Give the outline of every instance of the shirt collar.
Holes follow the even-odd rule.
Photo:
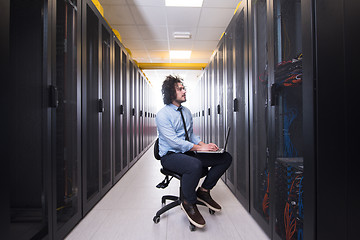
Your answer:
[[[178,107],[175,105],[171,103],[167,106],[169,106],[176,111],[177,111],[179,107]],[[184,106],[180,105],[181,108],[184,108],[182,107]]]

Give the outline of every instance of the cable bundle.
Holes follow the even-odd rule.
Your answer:
[[[302,77],[303,73],[302,68],[302,54],[291,60],[281,62],[277,64],[275,71],[275,81],[278,85],[286,87],[294,87],[300,85],[302,81]]]
[[[303,226],[303,163],[302,158],[278,158],[275,162],[275,172],[276,176],[275,183],[276,187],[275,212],[277,231],[282,239],[291,240],[302,240]]]
[[[299,213],[299,202],[300,194],[299,192],[301,183],[303,178],[302,174],[298,174],[292,182],[289,192],[288,196],[288,200],[285,205],[284,214],[284,223],[286,240],[292,240],[295,233],[300,222]]]

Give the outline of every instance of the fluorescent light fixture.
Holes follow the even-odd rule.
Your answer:
[[[204,0],[165,0],[165,6],[183,7],[202,7],[203,1]]]
[[[190,59],[191,53],[191,51],[174,50],[170,50],[170,59]]]
[[[191,36],[190,32],[174,32],[173,35],[175,39],[190,39],[191,37]]]

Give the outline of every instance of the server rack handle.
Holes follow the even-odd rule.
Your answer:
[[[278,105],[278,95],[280,88],[281,87],[277,84],[275,83],[271,85],[271,97],[270,95],[271,106],[273,106]]]
[[[104,108],[104,100],[103,99],[99,99],[98,102],[99,110],[98,108],[99,112],[103,113],[105,109]]]
[[[124,114],[124,106],[122,105],[120,105],[120,110],[119,108],[120,115]]]
[[[217,107],[217,113],[220,114],[220,104],[218,104]]]
[[[234,112],[238,112],[239,111],[238,100],[236,97],[233,101],[234,108]]]
[[[57,108],[59,103],[58,94],[58,90],[56,86],[50,85],[49,88],[49,106],[52,108]]]

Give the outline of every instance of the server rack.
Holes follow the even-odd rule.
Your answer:
[[[134,76],[133,65],[132,61],[129,61],[128,65],[129,71],[129,78],[127,81],[128,95],[127,93],[128,99],[127,98],[128,102],[127,101],[128,109],[129,127],[127,131],[128,131],[129,141],[129,162],[130,164],[134,156],[133,147],[134,149],[134,137],[133,130],[134,126],[133,109],[134,87],[132,84],[134,81]]]
[[[149,141],[149,123],[148,116],[149,112],[148,105],[149,100],[148,95],[148,85],[147,83],[144,87],[144,102],[147,104],[144,104],[144,139],[145,145],[147,145]]]
[[[82,140],[83,144],[83,168],[86,169],[83,176],[83,186],[87,190],[83,192],[83,207],[86,214],[112,186],[112,176],[111,171],[112,167],[111,150],[111,146],[110,142],[112,138],[111,118],[112,114],[111,106],[112,98],[110,83],[110,66],[111,62],[110,49],[113,43],[111,35],[112,31],[101,15],[92,3],[83,1],[83,41],[82,45],[85,50],[83,53],[83,71],[82,78],[83,104],[82,108],[83,116],[83,136]]]
[[[200,83],[201,85],[200,90],[201,88],[201,101],[200,118],[201,139],[204,139],[205,142],[205,79],[205,73],[203,73],[202,78]]]
[[[6,81],[13,104],[9,108],[9,133],[9,152],[6,156],[9,161],[9,165],[4,164],[4,170],[9,173],[9,185],[4,191],[5,209],[0,217],[5,223],[6,229],[0,232],[5,239],[62,239],[120,178],[129,169],[130,151],[126,141],[130,124],[130,104],[140,110],[141,104],[139,95],[130,103],[130,91],[135,84],[138,95],[144,87],[149,94],[149,84],[133,83],[129,78],[130,71],[140,79],[142,75],[137,67],[129,68],[130,58],[120,41],[116,38],[110,27],[91,1],[68,0],[35,1],[15,0],[0,3],[8,6],[1,9],[6,11],[1,17],[8,16],[9,31],[7,32],[10,60],[11,81]],[[155,137],[153,132],[149,132],[146,147],[136,143],[139,148],[135,154],[137,158],[144,152]],[[154,129],[154,121],[148,121],[148,128]],[[138,140],[140,135],[137,128]]]
[[[219,143],[225,144],[226,139],[225,132],[226,134],[225,117],[226,117],[225,113],[225,102],[226,100],[225,95],[226,97],[225,89],[226,85],[224,79],[225,81],[224,74],[224,46],[223,39],[221,39],[219,45],[217,56],[218,56],[218,78],[219,94],[219,98],[218,102],[217,111],[219,115],[219,128],[218,132],[219,136]]]
[[[101,137],[102,140],[101,145],[101,154],[102,158],[101,165],[101,178],[103,191],[105,192],[109,190],[112,184],[112,173],[111,169],[113,169],[112,165],[113,161],[112,156],[112,143],[111,145],[113,134],[112,135],[113,129],[112,130],[113,123],[112,118],[113,112],[112,103],[113,101],[112,86],[113,88],[111,71],[112,61],[111,63],[113,43],[112,30],[105,21],[101,27],[101,33],[102,31],[101,40],[101,49],[102,53],[100,61],[101,61],[101,92],[103,104],[102,116]]]
[[[144,148],[144,135],[143,130],[144,130],[143,126],[144,122],[144,115],[143,117],[144,109],[144,100],[143,93],[144,93],[143,89],[144,85],[144,81],[145,81],[143,76],[142,74],[140,78],[139,95],[139,139],[139,152],[143,152],[142,151]]]
[[[0,70],[3,74],[3,78],[10,79],[10,30],[9,26],[10,24],[10,0],[5,0],[0,3],[0,20],[2,23],[0,26],[0,31],[2,32],[2,36],[0,42],[0,51],[2,52],[2,56],[0,59]],[[10,222],[7,220],[10,219],[9,198],[10,200],[9,191],[9,186],[6,181],[8,178],[9,163],[7,160],[3,160],[3,166],[0,173],[1,176],[0,181],[4,184],[0,185],[3,190],[2,198],[0,222],[2,223],[0,227],[1,237],[5,239],[9,238],[9,234]],[[12,128],[11,121],[5,117],[4,121],[4,125],[8,126],[7,130],[3,131],[3,137],[10,140],[11,132]],[[15,88],[9,84],[3,84],[8,91],[2,96],[6,98],[4,99],[9,99],[15,91],[14,90]],[[10,160],[9,156],[12,154],[9,146],[8,148],[3,150],[3,155],[5,158]],[[8,105],[4,110],[12,115],[13,110],[11,105]]]
[[[136,151],[137,147],[137,132],[136,105],[137,101],[136,100],[137,95],[136,93],[137,89],[137,85],[138,77],[135,65],[136,64],[132,62],[132,70],[131,70],[133,74],[131,79],[132,81],[131,85],[132,93],[131,111],[132,127],[132,146],[131,153],[132,151],[132,156],[130,160],[131,164],[135,160],[137,155]]]
[[[125,167],[123,163],[124,155],[123,157],[124,146],[123,148],[124,140],[124,136],[123,132],[124,128],[124,121],[123,117],[124,113],[123,96],[123,87],[122,75],[123,71],[122,62],[122,56],[123,52],[119,40],[115,37],[114,46],[114,93],[113,91],[114,97],[114,157],[114,178],[113,182],[117,182],[121,178],[122,172]]]
[[[136,125],[135,129],[136,135],[135,144],[136,142],[135,151],[136,155],[138,158],[140,151],[140,131],[139,133],[140,125],[140,95],[139,97],[140,89],[140,85],[141,75],[138,69],[136,67],[135,69],[137,77],[135,84],[136,89],[135,92],[135,102],[136,100],[135,109],[135,119]]]
[[[9,218],[5,219],[9,227],[7,237],[15,239],[49,236],[49,232],[52,226],[47,219],[53,211],[51,196],[51,182],[44,183],[44,179],[50,179],[51,166],[47,160],[53,157],[51,151],[52,115],[53,111],[49,108],[49,102],[46,97],[47,89],[51,82],[50,64],[42,59],[51,57],[51,48],[47,43],[52,38],[47,28],[41,23],[50,15],[49,6],[42,1],[10,1],[8,11],[10,29],[9,27],[10,64],[11,81],[7,81],[13,94],[8,100],[11,107],[11,119],[9,123],[11,134],[7,140],[10,152],[8,159],[1,159],[9,162],[6,171],[10,173],[5,182],[9,184],[7,195],[9,200],[8,205]],[[28,36],[25,42],[23,36]],[[25,227],[29,231],[24,231]]]
[[[56,39],[56,44],[51,44],[52,50],[51,67],[56,70],[52,71],[50,90],[51,101],[50,104],[52,111],[51,115],[52,135],[52,166],[52,197],[53,201],[52,206],[52,239],[62,239],[81,218],[82,187],[81,184],[81,94],[79,90],[81,87],[81,6],[80,1],[69,2],[63,1],[57,1],[50,5],[52,17],[51,28],[57,30],[52,32],[52,37],[50,43]]]
[[[128,56],[123,50],[122,55],[122,77],[123,89],[122,93],[123,99],[123,132],[124,146],[123,144],[124,149],[123,154],[123,168],[129,168],[130,156],[130,142],[128,138],[130,135],[129,129],[130,127],[130,119],[129,115],[130,109],[130,96],[129,83],[130,85],[129,76],[130,75],[129,68],[129,63]]]
[[[269,93],[270,85],[268,79],[269,72],[268,69],[268,50],[267,46],[269,38],[267,32],[267,11],[268,5],[266,0],[252,1],[249,5],[249,47],[250,51],[249,58],[249,119],[250,141],[250,168],[254,174],[250,175],[250,198],[253,199],[250,203],[250,212],[254,218],[268,235],[271,235],[270,223],[271,219],[270,212],[270,194],[269,147],[270,138],[269,113]]]
[[[214,55],[213,72],[212,84],[211,88],[212,96],[212,106],[213,120],[212,131],[214,134],[212,140],[212,142],[219,144],[221,144],[219,141],[219,112],[218,114],[217,109],[219,98],[219,94],[218,75],[218,63],[217,54],[215,51]],[[222,147],[224,146],[220,146],[218,147]]]
[[[217,51],[224,47],[224,62],[226,125],[232,127],[228,151],[233,154],[234,162],[225,175],[225,182],[264,230],[273,239],[350,239],[355,237],[356,223],[359,219],[353,211],[356,204],[340,196],[347,196],[351,199],[351,189],[343,186],[354,186],[353,181],[356,169],[348,167],[357,165],[353,161],[354,151],[350,150],[353,143],[345,133],[355,125],[349,125],[354,108],[352,100],[354,68],[355,53],[349,49],[360,50],[355,43],[359,38],[353,34],[358,17],[359,3],[351,0],[338,1],[333,3],[326,1],[296,0],[291,1],[275,0],[242,1],[229,25],[223,38],[218,44]],[[203,76],[216,64],[213,57],[205,70]],[[335,31],[342,36],[336,39],[328,39]],[[338,100],[333,104],[328,101],[335,95]],[[202,77],[200,85],[207,84],[206,78]],[[329,209],[334,215],[340,222],[329,216]],[[206,104],[210,104],[206,96],[201,96]],[[331,178],[327,178],[329,172],[333,174]],[[339,113],[334,117],[334,111]]]
[[[234,54],[233,50],[234,40],[234,25],[229,25],[229,26],[225,34],[225,63],[224,63],[226,67],[225,71],[226,87],[226,124],[227,128],[232,126],[234,119],[234,103],[233,105],[234,97],[233,87],[234,85]],[[231,165],[227,171],[225,177],[226,183],[233,192],[235,192],[235,161],[233,161]],[[233,129],[230,133],[228,142],[227,151],[233,154],[235,150],[235,141],[236,131]]]
[[[238,11],[233,18],[235,22],[233,50],[234,52],[234,75],[233,90],[234,98],[233,103],[234,105],[232,129],[236,134],[234,138],[234,143],[236,147],[233,153],[233,159],[235,166],[236,177],[235,180],[236,192],[235,190],[236,195],[240,201],[247,210],[249,209],[249,137],[248,106],[249,108],[248,99],[248,83],[249,79],[248,74],[248,51],[245,51],[248,49],[247,20],[247,15],[248,11],[246,2],[242,2],[238,7]]]
[[[114,139],[114,166],[115,174],[113,178],[113,183],[116,183],[126,172],[129,168],[129,151],[127,142],[128,130],[129,119],[127,114],[128,112],[127,106],[129,106],[127,101],[128,95],[128,91],[127,85],[129,84],[127,81],[129,72],[128,71],[128,55],[125,49],[118,38],[114,34],[114,50],[114,89],[113,93],[114,97],[113,103],[114,119],[113,129]]]

